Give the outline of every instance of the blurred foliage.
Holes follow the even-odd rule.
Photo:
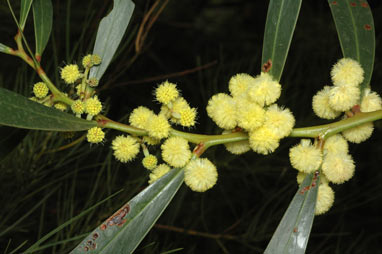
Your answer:
[[[131,110],[140,105],[148,106],[158,112],[159,108],[150,96],[156,84],[166,79],[177,83],[183,94],[193,107],[198,107],[198,124],[191,132],[212,134],[221,132],[206,115],[205,108],[208,100],[215,92],[226,92],[229,78],[238,72],[259,73],[267,4],[246,0],[195,0],[169,1],[147,35],[140,52],[136,53],[134,45],[138,29],[144,16],[155,1],[137,0],[132,22],[126,33],[123,48],[104,75],[100,90],[100,99],[107,102],[108,117],[126,122]],[[142,155],[133,162],[125,165],[114,160],[109,148],[110,142],[117,132],[109,130],[105,144],[96,146],[76,141],[85,133],[77,133],[69,139],[57,133],[36,131],[30,131],[17,148],[0,163],[0,201],[2,205],[0,212],[0,251],[8,253],[26,240],[26,247],[48,232],[82,211],[119,190],[123,192],[80,220],[65,229],[49,240],[54,246],[40,253],[67,253],[80,240],[64,241],[88,232],[147,185],[147,173],[140,164]],[[278,224],[297,188],[295,180],[296,173],[288,162],[288,150],[297,140],[285,139],[274,154],[265,157],[251,152],[238,157],[230,154],[222,147],[211,148],[205,155],[215,162],[219,172],[218,184],[206,193],[194,193],[183,185],[156,225],[137,249],[136,253],[165,253],[172,250],[181,253],[262,253]],[[307,253],[380,253],[382,184],[381,159],[382,126],[378,121],[373,138],[359,145],[351,145],[351,152],[356,162],[356,176],[344,185],[334,186],[336,198],[333,208],[326,214],[315,218]],[[315,92],[329,82],[330,67],[342,55],[327,2],[304,1],[281,82],[283,91],[280,103],[290,108],[295,115],[298,127],[324,123],[312,114],[311,99]],[[58,69],[67,63],[76,62],[91,51],[98,22],[109,11],[110,1],[93,0],[84,2],[54,1],[54,17],[52,37],[41,60],[48,75],[59,85]],[[0,85],[30,97],[32,84],[38,80],[30,68],[14,57],[1,54],[0,71]],[[2,21],[0,42],[14,47],[12,39],[17,29],[3,1],[0,5],[0,16]],[[374,14],[377,40],[375,70],[381,69],[381,17],[382,4],[370,2]],[[372,77],[371,87],[381,95],[382,72],[375,71]],[[25,34],[33,46],[33,23],[28,18]],[[159,6],[167,1],[161,0]]]

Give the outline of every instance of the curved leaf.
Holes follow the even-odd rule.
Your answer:
[[[272,64],[269,72],[276,80],[280,80],[290,45],[300,9],[302,0],[271,0],[269,4],[266,22],[264,37],[262,56],[262,64],[264,65],[270,60]]]
[[[319,182],[319,176],[317,177],[312,174],[306,176],[304,180],[285,213],[264,253],[265,254],[272,254],[276,253],[281,254],[287,253],[294,254],[303,254],[305,251],[313,222]]]
[[[183,182],[184,176],[183,169],[174,169],[149,186],[132,199],[86,237],[70,254],[89,253],[102,253],[125,254],[132,253],[157,220],[169,203]]]
[[[51,0],[34,0],[33,5],[34,28],[35,32],[36,51],[35,52],[36,58],[39,60],[48,42],[51,33],[52,27],[53,12],[53,8]]]
[[[134,3],[130,0],[114,0],[114,4],[113,9],[108,15],[101,20],[97,33],[93,54],[96,54],[100,56],[102,60],[101,64],[92,68],[90,72],[89,77],[96,77],[99,81],[110,63],[122,39],[131,18],[134,8]]]
[[[10,54],[10,53],[12,49],[9,47],[1,43],[0,44],[0,52]]]
[[[21,0],[20,13],[20,17],[19,24],[22,30],[24,30],[25,25],[30,9],[32,5],[33,0]]]
[[[6,89],[0,88],[0,125],[4,125],[13,127],[29,129],[47,130],[52,131],[75,131],[86,130],[97,125],[96,121],[87,121],[55,109],[44,106],[38,103],[34,102],[23,96]]]
[[[364,88],[369,86],[373,69],[375,50],[375,36],[373,16],[369,6],[366,0],[359,1],[341,0],[334,1],[332,0],[328,0],[329,4],[336,27],[342,51],[344,57],[348,57],[356,60],[360,63],[364,70],[364,80],[361,86],[361,91]]]

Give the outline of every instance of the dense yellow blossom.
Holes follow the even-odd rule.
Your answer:
[[[253,102],[247,100],[239,99],[235,99],[237,112],[237,118],[238,126],[247,130],[247,131],[251,131],[254,130],[264,124],[265,118],[265,110],[257,104]]]
[[[143,129],[146,129],[147,124],[150,118],[151,118],[156,115],[154,113],[154,112],[147,108],[143,106],[139,106],[139,107],[134,109],[130,115],[129,120],[130,124],[135,127]]]
[[[244,73],[240,73],[235,75],[229,80],[229,90],[232,96],[235,97],[243,97],[247,95],[247,91],[248,87],[250,87],[255,80],[251,75]]]
[[[240,141],[227,143],[224,144],[227,150],[233,154],[239,155],[249,151],[251,148],[248,140],[242,140],[244,141]],[[227,130],[223,131],[223,134],[228,134],[232,132],[230,131]]]
[[[95,97],[90,98],[85,101],[85,112],[89,114],[90,115],[94,116],[100,113],[102,109],[102,105],[97,96],[93,96]]]
[[[376,92],[372,91],[368,88],[367,87],[364,91],[364,95],[360,106],[360,110],[363,112],[370,112],[382,109],[382,102],[381,98]]]
[[[342,58],[334,65],[331,71],[331,75],[332,79],[334,85],[339,86],[347,85],[352,86],[356,86],[363,82],[364,77],[363,76],[364,72],[360,64],[356,61],[350,58]]]
[[[117,160],[121,161],[121,162],[125,163],[134,159],[139,152],[139,145],[136,141],[136,139],[130,136],[126,136],[120,135],[115,138],[112,142],[112,148],[115,152],[113,153]]]
[[[316,146],[312,145],[310,139],[302,139],[300,143],[290,149],[289,155],[292,166],[296,169],[302,172],[307,173],[311,173],[319,169],[322,162],[322,154],[320,150]]]
[[[155,114],[149,118],[147,124],[144,129],[148,131],[149,136],[158,139],[160,139],[168,137],[170,129],[170,125],[166,117],[162,115],[155,115]]]
[[[155,96],[157,101],[166,105],[173,101],[179,96],[179,92],[176,87],[176,84],[171,83],[167,81],[165,81],[158,86],[155,91]]]
[[[207,112],[210,118],[220,127],[224,129],[231,129],[235,128],[237,124],[236,111],[236,104],[233,98],[228,95],[223,93],[219,93],[211,97],[208,103],[207,108]]]
[[[165,162],[174,167],[183,167],[190,159],[192,154],[189,147],[188,142],[188,141],[180,137],[170,137],[161,145],[162,153],[162,157]]]
[[[337,111],[342,111],[342,112],[346,111],[350,109],[355,105],[356,105],[359,99],[360,95],[360,90],[358,86],[339,85],[331,88],[329,94],[329,104],[331,108]]]
[[[295,123],[295,119],[292,113],[289,109],[280,107],[276,104],[272,104],[274,105],[269,106],[267,110],[265,112],[265,120],[264,127],[268,128],[269,129],[280,139],[285,137],[289,135],[291,132],[293,128]]]
[[[184,173],[184,180],[186,185],[190,187],[194,191],[199,192],[203,192],[211,188],[216,184],[218,175],[217,170],[214,164],[206,158],[197,158],[189,162],[185,168]]]
[[[316,215],[320,215],[327,212],[332,206],[334,202],[334,192],[332,188],[327,184],[323,184],[325,183],[319,185],[318,190],[316,203],[315,212]]]
[[[324,151],[327,153],[333,154],[336,153],[348,153],[348,143],[341,134],[337,134],[335,135],[334,135],[325,140],[324,147]]]
[[[343,131],[342,134],[345,138],[347,140],[350,142],[355,143],[360,143],[368,139],[372,135],[374,128],[373,122],[369,122],[362,124],[347,130]]]
[[[351,155],[343,153],[337,153],[333,154],[329,153],[325,156],[322,166],[322,171],[330,182],[337,184],[341,184],[350,179],[354,174],[355,167],[354,162]]]
[[[105,134],[100,127],[94,127],[90,129],[89,129],[87,133],[87,138],[88,142],[93,143],[97,143],[102,142],[105,136]]]
[[[33,88],[33,92],[37,98],[41,99],[47,96],[49,90],[47,86],[44,82],[39,82],[35,84],[34,84]]]
[[[68,84],[72,84],[81,77],[81,72],[80,74],[78,66],[74,64],[69,64],[71,65],[66,65],[65,67],[61,69],[61,78]]]
[[[147,169],[149,170],[153,170],[157,165],[157,160],[156,156],[155,156],[151,154],[148,154],[150,155],[144,157],[142,161],[143,166]]]
[[[76,100],[72,103],[71,107],[72,111],[76,114],[77,114],[81,115],[80,114],[84,113],[85,109],[85,104],[80,100]]]
[[[281,93],[281,86],[277,81],[273,80],[273,79],[269,73],[263,73],[263,72],[258,76],[256,77],[254,82],[253,83],[248,89],[248,95],[251,100],[261,106],[269,105],[273,103],[280,97]]]
[[[337,117],[341,114],[341,111],[337,111],[330,107],[329,102],[329,97],[331,88],[330,86],[326,86],[321,90],[317,93],[317,94],[313,96],[312,105],[313,110],[316,115],[321,118],[328,119],[333,119]]]
[[[149,176],[149,184],[151,184],[153,183],[160,178],[170,171],[171,168],[166,164],[160,164],[153,170],[152,171]]]
[[[254,151],[261,154],[266,155],[273,152],[279,145],[279,138],[269,129],[263,126],[253,131],[249,132],[249,144],[253,151]]]

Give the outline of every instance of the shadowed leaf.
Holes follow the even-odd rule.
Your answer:
[[[125,254],[132,253],[157,220],[174,196],[183,182],[184,175],[182,169],[173,169],[154,183],[150,185],[126,204],[92,232],[71,252],[72,254],[87,253],[102,253]]]
[[[53,12],[53,8],[51,0],[34,0],[33,5],[34,28],[35,32],[36,51],[35,54],[37,59],[39,60],[48,42],[51,32],[52,26]]]
[[[310,234],[313,222],[319,182],[319,179],[315,179],[313,174],[306,176],[304,180],[285,213],[264,253],[265,254],[276,254],[274,253],[282,254],[286,253],[295,254],[304,254]],[[311,184],[315,182],[314,186]]]
[[[23,31],[25,26],[25,25],[30,9],[32,5],[33,0],[21,0],[20,13],[20,17],[19,24]]]
[[[358,61],[364,69],[364,80],[361,86],[361,90],[369,86],[373,69],[375,50],[375,30],[372,13],[366,0],[362,1],[339,0],[335,1],[330,0],[328,1],[336,27],[343,55],[345,57],[351,58]]]
[[[38,103],[34,102],[23,96],[6,89],[0,88],[0,125],[4,125],[13,127],[29,129],[47,130],[52,131],[75,131],[86,130],[92,127],[96,126],[96,122],[84,120],[58,110],[44,106]]]
[[[112,11],[105,17],[101,21],[97,33],[93,54],[96,54],[100,56],[102,60],[101,64],[92,68],[90,72],[89,77],[94,77],[100,80],[111,61],[122,39],[131,18],[134,8],[134,3],[130,0],[114,0],[114,5]]]
[[[262,64],[266,64],[271,59],[272,65],[269,72],[276,80],[280,80],[290,45],[301,6],[302,0],[271,0],[268,7],[268,10],[264,35],[263,49],[262,54]]]

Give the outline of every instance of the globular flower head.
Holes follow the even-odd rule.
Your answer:
[[[143,139],[144,142],[149,145],[158,145],[160,143],[160,139],[153,138],[148,136],[144,136]]]
[[[295,123],[295,119],[292,113],[289,109],[280,107],[276,104],[272,104],[274,105],[269,106],[267,110],[265,112],[265,121],[264,126],[269,129],[280,139],[285,137],[289,135],[291,132],[293,128]]]
[[[100,113],[102,109],[102,105],[97,96],[93,96],[95,97],[90,98],[85,101],[85,112],[89,114],[90,115],[94,116],[99,114]]]
[[[348,110],[352,108],[358,102],[360,95],[360,90],[358,86],[357,86],[338,85],[331,88],[329,94],[329,104],[331,108],[337,111],[341,111],[343,112]]]
[[[247,130],[250,131],[254,130],[264,124],[265,118],[265,111],[262,107],[257,104],[253,102],[247,101],[249,100],[237,99],[235,98],[237,114],[237,118],[238,126]]]
[[[320,215],[327,212],[330,209],[334,202],[334,192],[332,188],[327,184],[323,184],[325,183],[319,185],[318,190],[316,204],[315,211],[315,215]]]
[[[289,155],[292,166],[296,169],[302,172],[307,173],[311,173],[318,169],[322,162],[322,155],[321,150],[316,147],[317,146],[312,145],[310,139],[302,139],[300,143],[290,149]]]
[[[380,96],[375,92],[372,91],[368,88],[367,87],[364,91],[364,95],[362,99],[362,101],[360,107],[361,112],[371,112],[382,109],[382,100]]]
[[[94,77],[91,77],[93,78],[89,78],[87,81],[87,84],[91,87],[97,87],[99,83],[98,79]]]
[[[336,86],[341,86],[343,85],[356,86],[363,82],[364,76],[364,71],[360,64],[356,61],[350,58],[342,58],[334,65],[331,71],[331,75],[333,83]]]
[[[242,97],[246,96],[247,89],[249,88],[254,81],[255,80],[251,75],[244,73],[240,73],[235,75],[229,80],[229,90],[232,96],[235,97]]]
[[[154,113],[154,112],[147,108],[142,106],[138,106],[140,107],[134,109],[131,114],[129,118],[129,121],[132,126],[143,129],[146,129],[149,119],[156,115]]]
[[[155,115],[155,114],[150,118],[149,119],[145,128],[148,132],[149,136],[158,139],[160,139],[168,137],[170,129],[170,125],[167,120],[165,116],[161,115]]]
[[[197,112],[195,108],[192,108],[188,107],[190,108],[185,108],[181,110],[178,112],[180,116],[179,123],[181,125],[184,127],[191,127],[195,125],[196,121]]]
[[[115,138],[112,142],[112,148],[114,152],[114,157],[121,162],[125,163],[134,159],[139,152],[139,145],[136,140],[136,139],[130,136],[126,136],[120,135]]]
[[[33,92],[37,98],[41,99],[47,96],[49,90],[47,86],[44,82],[39,82],[35,84],[34,84],[33,88]]]
[[[269,129],[263,126],[255,130],[249,132],[249,144],[253,151],[254,151],[260,154],[266,155],[273,152],[279,145],[279,138]]]
[[[79,100],[75,100],[72,104],[71,107],[72,111],[76,114],[80,114],[84,113],[85,109],[85,105],[82,101],[78,99]]]
[[[170,167],[166,164],[160,164],[150,173],[149,178],[149,184],[151,184],[153,183],[164,175],[170,171]]]
[[[190,159],[192,154],[189,148],[188,141],[180,137],[170,137],[161,145],[162,153],[162,157],[165,162],[174,167],[183,167]]]
[[[101,58],[98,54],[92,54],[91,57],[91,61],[92,61],[94,65],[98,65],[101,64],[102,59]]]
[[[321,90],[317,93],[317,94],[313,96],[312,105],[313,110],[316,115],[321,118],[326,119],[333,119],[337,117],[341,114],[341,111],[337,111],[330,107],[329,101],[329,97],[331,88],[330,86],[326,86]]]
[[[155,96],[157,101],[166,105],[173,101],[179,96],[179,92],[176,87],[176,84],[171,83],[167,81],[165,81],[156,88],[155,92]]]
[[[229,95],[222,93],[213,95],[208,102],[207,108],[207,112],[210,118],[220,127],[224,129],[232,129],[236,127],[237,123],[236,108],[236,104],[233,98]]]
[[[374,126],[372,122],[368,122],[363,124],[362,124],[347,130],[343,131],[342,134],[347,141],[354,143],[360,143],[368,139],[372,135],[374,128]]]
[[[334,154],[328,153],[325,157],[322,164],[322,171],[328,180],[333,183],[337,184],[341,184],[350,179],[354,174],[355,167],[354,162],[351,155],[343,153],[336,153]]]
[[[211,188],[216,184],[218,175],[217,170],[214,164],[206,158],[198,158],[190,161],[187,165],[184,171],[184,180],[186,185],[190,187],[194,191],[199,192],[203,192]]]
[[[253,83],[248,89],[248,95],[251,100],[261,106],[269,105],[273,103],[280,97],[281,93],[281,86],[277,81],[273,80],[272,76],[268,73],[263,73],[263,72],[258,76],[256,77],[254,82]]]
[[[87,133],[87,138],[88,142],[93,143],[98,143],[102,142],[105,136],[105,134],[100,127],[94,127],[90,129],[89,129]]]
[[[93,55],[89,54],[85,56],[84,56],[82,60],[82,63],[83,67],[88,68],[92,67],[93,65],[93,63],[91,59],[92,58],[91,56]]]
[[[155,156],[151,154],[150,153],[147,157],[146,155],[142,161],[143,166],[147,169],[149,170],[153,170],[157,165],[157,160],[156,156]]]
[[[244,141],[239,141],[235,142],[227,143],[224,144],[227,150],[233,154],[239,155],[249,151],[251,148],[248,140],[242,140]],[[232,132],[230,131],[227,130],[223,131],[223,134],[228,134]]]
[[[68,84],[72,84],[81,77],[81,74],[77,65],[75,64],[69,64],[71,65],[66,65],[65,67],[61,69],[61,78]]]
[[[348,143],[341,134],[337,134],[335,135],[334,135],[325,140],[324,149],[325,152],[328,153],[332,154],[339,153],[348,153]]]

